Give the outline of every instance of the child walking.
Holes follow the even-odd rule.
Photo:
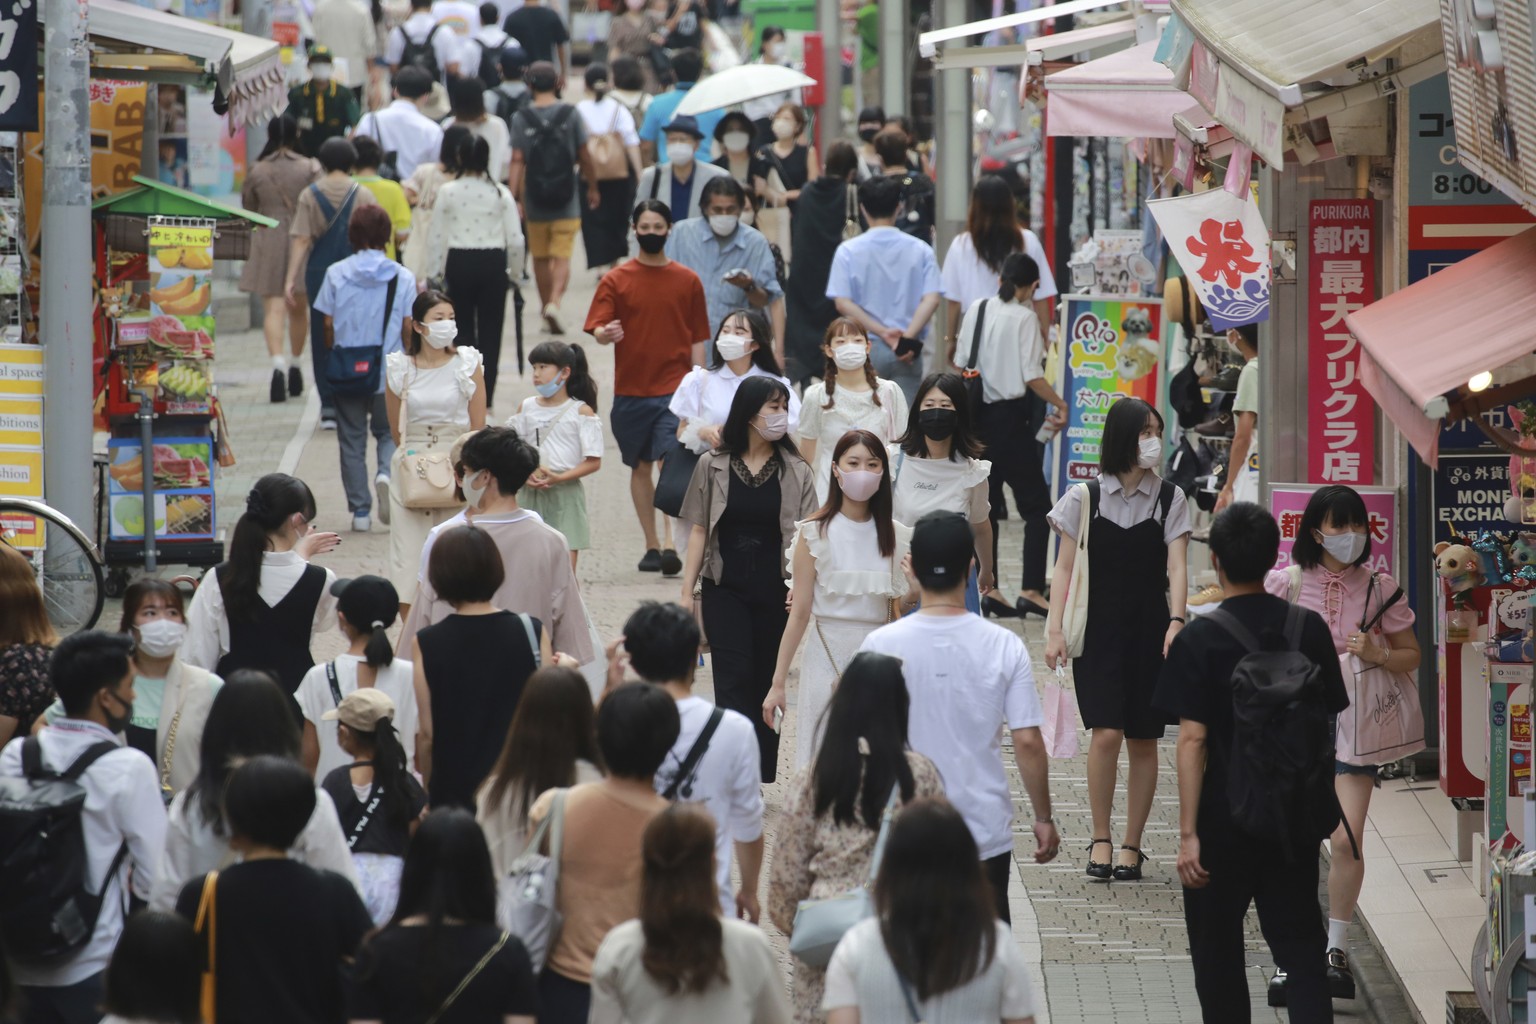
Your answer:
[[[506,424],[539,450],[540,465],[518,494],[521,506],[538,514],[550,526],[562,533],[569,544],[573,572],[580,552],[589,546],[589,526],[585,492],[580,479],[600,469],[603,446],[601,423],[596,414],[597,390],[581,346],[550,340],[535,347],[529,356],[537,396],[527,398]]]

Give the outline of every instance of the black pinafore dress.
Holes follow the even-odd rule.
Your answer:
[[[1167,560],[1164,526],[1173,499],[1174,485],[1162,480],[1153,516],[1127,529],[1099,515],[1100,488],[1097,479],[1087,485],[1090,504],[1089,527],[1089,603],[1083,654],[1073,661],[1074,683],[1083,727],[1123,730],[1129,739],[1162,739],[1169,720],[1166,714],[1154,708],[1152,701],[1163,663],[1163,646],[1169,623]]]

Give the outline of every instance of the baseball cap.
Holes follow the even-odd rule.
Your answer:
[[[344,697],[337,707],[322,714],[322,720],[340,722],[356,732],[367,733],[376,732],[380,721],[387,718],[392,719],[395,713],[394,701],[385,693],[374,687],[365,687],[356,690]]]
[[[374,575],[364,575],[355,578],[339,580],[332,585],[331,592],[337,599],[337,608],[354,628],[361,631],[369,630],[377,623],[387,628],[396,620],[399,608],[399,595],[393,584],[387,579]]]
[[[318,62],[333,63],[333,54],[331,50],[328,46],[316,44],[310,50],[308,56],[308,62],[311,64]]]
[[[949,511],[931,511],[920,518],[914,526],[911,541],[912,572],[924,587],[936,590],[950,590],[966,581],[974,551],[975,539],[971,526],[961,514]]]

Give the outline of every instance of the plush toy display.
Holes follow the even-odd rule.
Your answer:
[[[1519,533],[1509,546],[1509,556],[1511,564],[1517,575],[1524,575],[1519,571],[1529,567],[1536,568],[1536,534],[1530,533]]]
[[[1468,545],[1439,542],[1434,548],[1437,575],[1444,580],[1453,593],[1466,591],[1482,584],[1484,580],[1477,553]]]

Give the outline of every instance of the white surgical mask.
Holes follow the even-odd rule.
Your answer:
[[[672,163],[685,166],[692,163],[695,157],[696,147],[693,143],[677,141],[667,143],[668,160]]]
[[[785,45],[783,41],[776,40],[765,45],[765,53],[770,60],[777,61],[783,58],[785,50]]]
[[[152,620],[137,626],[138,640],[138,648],[145,654],[153,658],[161,658],[173,655],[182,644],[186,633],[186,624],[166,618]]]
[[[749,146],[751,138],[747,132],[733,131],[722,134],[722,141],[726,151],[733,153],[740,153],[745,151]]]
[[[457,336],[456,320],[440,320],[426,325],[426,340],[428,344],[437,349],[446,349],[453,344]]]
[[[708,222],[714,234],[721,237],[726,237],[735,232],[740,223],[738,215],[712,215],[708,217]]]
[[[715,340],[715,347],[722,360],[728,362],[740,358],[748,353],[748,347],[751,343],[751,339],[740,335],[728,334],[722,334]]]
[[[868,355],[866,344],[855,342],[833,346],[833,359],[838,368],[844,370],[853,370],[863,367],[867,361]]]
[[[794,137],[797,133],[797,126],[795,121],[787,118],[779,118],[772,121],[772,129],[776,139],[785,140]]]
[[[469,505],[480,509],[480,503],[488,486],[489,481],[477,487],[471,482],[485,470],[468,472],[460,486]]]
[[[1146,437],[1139,440],[1137,465],[1144,469],[1149,469],[1154,467],[1160,462],[1163,449],[1162,440],[1157,437]]]
[[[1365,549],[1367,538],[1365,534],[1350,532],[1336,535],[1321,535],[1321,544],[1325,551],[1339,561],[1347,565],[1353,565]]]
[[[312,78],[317,82],[322,83],[327,83],[333,78],[333,66],[329,63],[319,63],[311,65],[310,70]]]

